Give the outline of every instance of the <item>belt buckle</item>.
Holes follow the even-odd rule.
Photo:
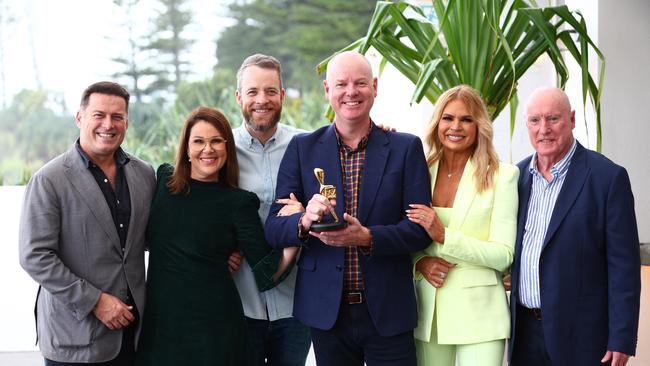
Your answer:
[[[539,321],[542,319],[541,309],[539,308],[532,308],[534,309],[529,309],[531,310],[533,314],[535,319]]]
[[[363,293],[361,292],[349,292],[351,293],[347,293],[346,298],[347,296],[347,303],[350,304],[361,304],[363,301]]]

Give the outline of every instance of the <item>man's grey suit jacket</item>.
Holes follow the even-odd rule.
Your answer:
[[[20,222],[19,241],[19,256],[22,267],[41,286],[36,301],[37,334],[43,356],[52,360],[64,362],[103,362],[115,358],[121,348],[122,330],[110,330],[93,315],[92,310],[103,291],[126,301],[128,286],[141,316],[144,308],[145,296],[145,275],[144,260],[145,234],[150,205],[155,189],[155,174],[151,166],[129,154],[130,162],[124,166],[124,174],[129,186],[131,205],[130,223],[125,246],[123,250],[108,206],[94,178],[73,145],[70,150],[54,159],[36,172],[27,185]]]

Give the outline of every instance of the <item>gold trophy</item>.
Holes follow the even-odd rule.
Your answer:
[[[346,222],[339,219],[335,211],[330,211],[331,215],[335,221],[331,221],[323,222],[322,220],[317,222],[312,223],[310,230],[316,232],[337,230],[346,227]],[[320,185],[319,193],[325,197],[329,200],[336,200],[336,187],[333,185],[328,185],[324,184],[324,180],[325,174],[324,170],[320,168],[314,168],[314,174],[316,178]]]

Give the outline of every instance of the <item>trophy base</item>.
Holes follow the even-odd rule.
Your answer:
[[[338,222],[316,223],[312,223],[309,230],[312,231],[316,232],[331,231],[342,229],[346,227],[347,226],[347,222],[343,221],[338,221]]]

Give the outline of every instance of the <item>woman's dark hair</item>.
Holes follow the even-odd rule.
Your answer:
[[[205,122],[210,124],[218,130],[226,140],[226,162],[219,172],[219,182],[229,187],[238,187],[238,182],[239,172],[236,152],[232,130],[229,122],[223,113],[216,109],[205,107],[198,107],[190,113],[182,127],[179,138],[179,143],[174,164],[174,171],[167,185],[172,194],[178,194],[182,192],[189,193],[189,184],[191,173],[191,165],[189,161],[189,154],[188,149],[190,133],[194,125],[199,122]]]

